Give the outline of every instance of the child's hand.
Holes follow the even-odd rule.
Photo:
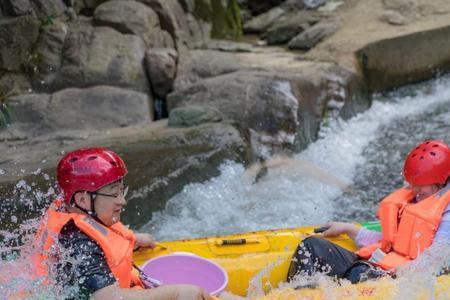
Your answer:
[[[330,222],[324,225],[324,227],[328,227],[328,229],[327,230],[323,232],[323,236],[327,238],[330,237],[335,237],[342,234],[348,234],[350,238],[354,239],[359,231],[359,227],[355,225],[350,223],[340,222]]]
[[[135,233],[136,239],[135,249],[142,248],[154,248],[156,245],[156,243],[152,235],[145,233]]]

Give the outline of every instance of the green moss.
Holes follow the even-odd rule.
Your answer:
[[[212,9],[210,0],[195,0],[195,4],[194,13],[195,17],[203,20],[207,22],[211,22],[212,20]]]
[[[0,128],[4,128],[10,125],[15,117],[15,115],[11,107],[8,102],[8,98],[17,95],[15,88],[9,91],[6,91],[1,88],[0,89]]]
[[[211,37],[219,39],[226,39],[239,40],[242,36],[242,27],[240,15],[240,9],[237,0],[227,0],[227,5],[225,8],[222,4],[223,0],[212,0],[212,26]]]

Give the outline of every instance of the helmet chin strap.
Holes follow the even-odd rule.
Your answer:
[[[91,206],[90,204],[91,208],[90,210],[85,209],[77,204],[74,200],[74,202],[73,206],[74,206],[85,213],[89,215],[95,220],[106,227],[109,227],[105,224],[99,219],[97,214],[95,210],[95,206],[94,204],[96,196],[89,193],[91,201],[90,200]]]

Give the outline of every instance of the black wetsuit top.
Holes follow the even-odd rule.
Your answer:
[[[62,285],[65,289],[65,295],[64,299],[88,299],[96,291],[113,284],[117,281],[116,280],[107,264],[104,254],[99,245],[80,230],[71,219],[63,228],[58,236],[59,244],[64,248],[68,250],[69,260],[73,259],[73,262],[67,262],[67,259],[62,260],[65,262],[57,265],[57,275],[58,285]]]

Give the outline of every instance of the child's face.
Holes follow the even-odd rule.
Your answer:
[[[122,210],[126,203],[124,195],[123,196],[124,187],[122,183],[117,182],[101,188],[98,192],[104,194],[110,195],[111,196],[97,195],[95,202],[95,209],[97,216],[105,225],[109,226],[119,221]]]
[[[412,189],[417,201],[420,201],[430,196],[435,193],[439,190],[439,186],[437,184],[429,185],[414,185],[410,184],[411,189]]]

